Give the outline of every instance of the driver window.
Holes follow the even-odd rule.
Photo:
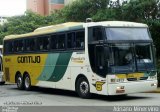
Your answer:
[[[93,28],[93,39],[96,40],[103,40],[102,35],[102,28],[100,27],[96,27],[98,28]]]

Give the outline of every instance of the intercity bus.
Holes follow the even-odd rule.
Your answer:
[[[94,94],[107,95],[123,95],[131,93],[140,92],[151,91],[157,89],[157,76],[155,63],[155,50],[153,42],[147,25],[140,23],[116,21],[105,21],[103,22],[88,22],[84,23],[78,22],[71,22],[55,25],[39,28],[33,32],[25,34],[17,35],[9,35],[4,38],[4,67],[5,81],[12,83],[16,83],[18,88],[21,89],[30,90],[31,86],[35,86],[51,88],[55,88],[67,90],[76,91],[80,97],[85,98],[89,98],[93,92]]]

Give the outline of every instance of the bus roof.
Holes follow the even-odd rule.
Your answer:
[[[33,31],[35,32],[25,33],[27,34],[13,35],[9,35],[4,38],[4,40],[13,39],[15,38],[28,37],[40,35],[47,34],[55,32],[59,32],[67,30],[74,30],[79,29],[83,27],[83,23],[77,22],[69,22],[65,23],[54,25],[43,27],[38,28]]]
[[[101,22],[89,22],[91,23],[87,24],[87,27],[98,26],[112,27],[148,27],[146,24],[133,22],[119,21],[103,21]]]
[[[91,22],[87,23],[79,22],[70,22],[54,25],[43,27],[38,28],[33,31],[35,32],[25,33],[27,34],[13,35],[9,35],[4,38],[4,40],[19,38],[24,37],[28,37],[40,35],[52,33],[57,32],[67,31],[72,30],[81,29],[84,27],[82,26],[87,27],[98,26],[113,27],[149,27],[145,24],[132,22],[116,21],[104,21],[100,22]]]

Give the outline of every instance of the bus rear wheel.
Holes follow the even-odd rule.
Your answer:
[[[0,85],[4,85],[5,83],[5,81],[1,82],[0,81]]]
[[[24,76],[24,86],[25,90],[29,91],[31,88],[31,83],[30,76],[28,74]]]
[[[18,89],[23,90],[24,88],[23,79],[21,75],[19,73],[16,77],[16,82]]]
[[[86,78],[84,77],[82,77],[78,79],[76,85],[76,90],[78,94],[81,98],[90,98],[91,97],[90,88],[89,84]]]

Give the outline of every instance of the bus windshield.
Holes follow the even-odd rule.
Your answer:
[[[108,40],[151,40],[150,35],[149,37],[148,29],[146,28],[106,28],[107,41]]]
[[[109,67],[112,73],[129,73],[137,71],[138,72],[151,71],[155,69],[153,57],[153,53],[151,44],[150,43],[146,43],[130,44],[123,43],[119,44],[111,44],[110,47],[111,56],[110,57]]]

